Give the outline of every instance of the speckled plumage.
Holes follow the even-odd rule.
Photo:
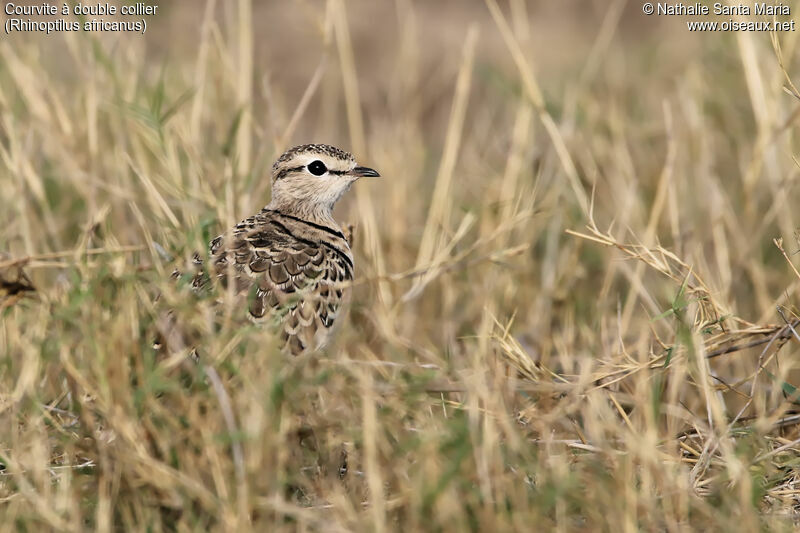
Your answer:
[[[355,160],[351,154],[333,146],[324,144],[306,144],[294,147],[283,153],[276,161],[273,166],[273,170],[277,168],[282,164],[292,159],[299,154],[310,154],[325,155],[331,158],[337,159],[344,162],[355,164]]]
[[[364,167],[357,167],[354,158],[348,153],[329,145],[311,144],[292,148],[279,157],[273,167],[273,188],[272,201],[258,213],[245,219],[228,232],[213,239],[209,246],[209,265],[195,277],[193,284],[198,290],[210,282],[220,282],[227,288],[234,282],[233,289],[246,305],[249,319],[275,328],[286,352],[296,355],[321,348],[327,341],[345,297],[347,283],[354,278],[354,264],[349,242],[330,213],[334,204],[356,179],[365,176],[378,176],[377,172]],[[322,162],[327,171],[322,175],[313,175],[308,166]]]

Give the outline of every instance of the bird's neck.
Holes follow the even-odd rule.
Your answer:
[[[272,201],[263,209],[277,211],[281,213],[299,218],[303,220],[328,227],[341,232],[341,229],[333,217],[332,212],[332,206],[324,203],[291,199],[291,201],[283,201],[273,198]]]

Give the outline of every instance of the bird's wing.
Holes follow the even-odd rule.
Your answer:
[[[353,279],[353,265],[348,253],[334,244],[311,238],[300,224],[291,224],[291,220],[269,217],[258,219],[252,217],[237,225],[230,237],[221,236],[211,241],[210,252],[213,273],[227,288],[232,277],[235,282],[234,289],[237,294],[247,296],[249,316],[256,322],[271,322],[276,326],[287,349],[294,355],[322,346],[339,310],[344,290],[341,284]]]

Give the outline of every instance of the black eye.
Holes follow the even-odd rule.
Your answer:
[[[320,176],[324,174],[327,170],[326,166],[319,160],[315,160],[307,166],[308,171],[312,173],[312,174],[316,176]]]

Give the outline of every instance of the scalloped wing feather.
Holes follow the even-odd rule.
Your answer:
[[[276,329],[285,350],[294,355],[321,348],[326,342],[341,307],[344,297],[342,283],[353,279],[352,260],[348,243],[343,237],[322,238],[324,233],[317,226],[267,210],[238,223],[228,241],[223,235],[210,242],[211,276],[227,286],[232,276],[235,281],[235,292],[247,297],[249,318],[255,322],[270,324]],[[196,288],[200,288],[207,282],[197,278]]]

